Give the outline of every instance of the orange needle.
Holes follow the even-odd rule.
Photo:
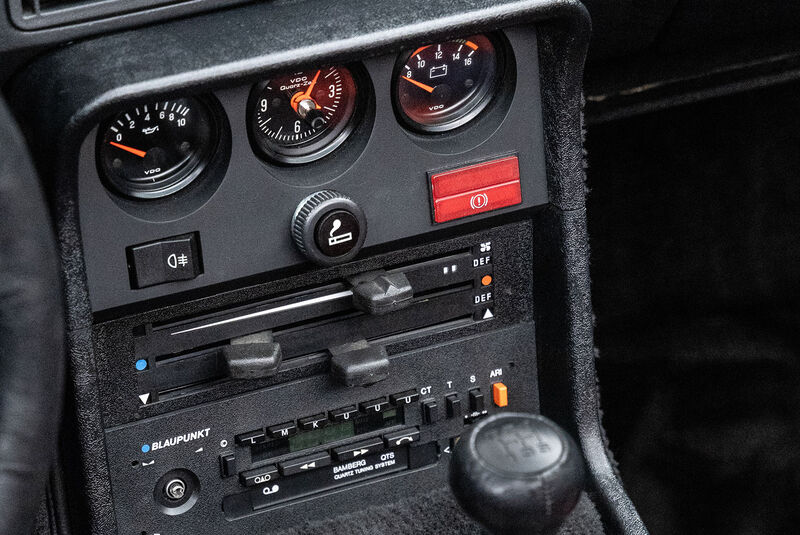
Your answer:
[[[321,70],[318,70],[315,75],[311,83],[308,87],[304,94],[306,98],[310,97],[312,91],[316,83],[321,72]]]
[[[126,151],[143,158],[146,156],[146,151],[139,150],[131,147],[114,142],[109,142],[109,144],[118,148]]]
[[[412,79],[405,76],[402,76],[403,79],[421,88],[430,93],[432,93],[433,92],[435,88],[420,82]]]

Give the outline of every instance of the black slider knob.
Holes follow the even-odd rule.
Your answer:
[[[578,501],[582,488],[584,469],[580,451],[572,438],[555,423],[539,415],[516,413],[501,413],[482,420],[466,432],[456,446],[450,466],[450,485],[457,499],[466,512],[494,534],[554,534]]]

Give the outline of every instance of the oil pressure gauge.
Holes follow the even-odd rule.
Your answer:
[[[468,122],[484,110],[495,94],[498,80],[498,65],[497,50],[491,39],[484,35],[475,35],[462,39],[456,39],[422,46],[401,57],[395,72],[394,93],[396,111],[401,120],[412,129],[424,132],[442,132],[454,129]]]
[[[248,128],[252,145],[261,156],[280,163],[295,164],[307,163],[321,158],[330,153],[344,142],[353,130],[354,120],[360,99],[356,81],[350,70],[343,66],[330,66],[321,68],[278,74],[258,84],[253,88],[249,101]]]
[[[97,157],[99,170],[107,185],[122,195],[142,199],[160,198],[174,193],[185,187],[199,176],[216,148],[219,137],[218,124],[210,108],[201,98],[186,97],[177,99],[147,102],[122,111],[101,126],[97,144]]]

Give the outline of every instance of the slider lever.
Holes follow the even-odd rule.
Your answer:
[[[331,372],[334,377],[347,386],[369,386],[387,378],[389,371],[389,361],[385,346],[372,345],[363,339],[353,343],[330,347],[331,359]]]
[[[383,270],[378,270],[355,275],[346,280],[352,287],[354,307],[371,315],[381,315],[404,308],[412,303],[413,289],[408,279],[404,273],[388,273]]]
[[[234,379],[256,379],[275,376],[282,361],[282,351],[279,343],[274,342],[271,330],[233,339],[229,345],[222,348],[222,354],[228,369],[229,376]]]

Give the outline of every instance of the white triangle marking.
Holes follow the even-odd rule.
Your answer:
[[[494,317],[494,315],[491,310],[492,309],[486,309],[482,319],[486,320]]]
[[[144,393],[146,394],[141,394],[138,396],[141,401],[143,404],[147,404],[149,401],[150,397],[150,393]]]

